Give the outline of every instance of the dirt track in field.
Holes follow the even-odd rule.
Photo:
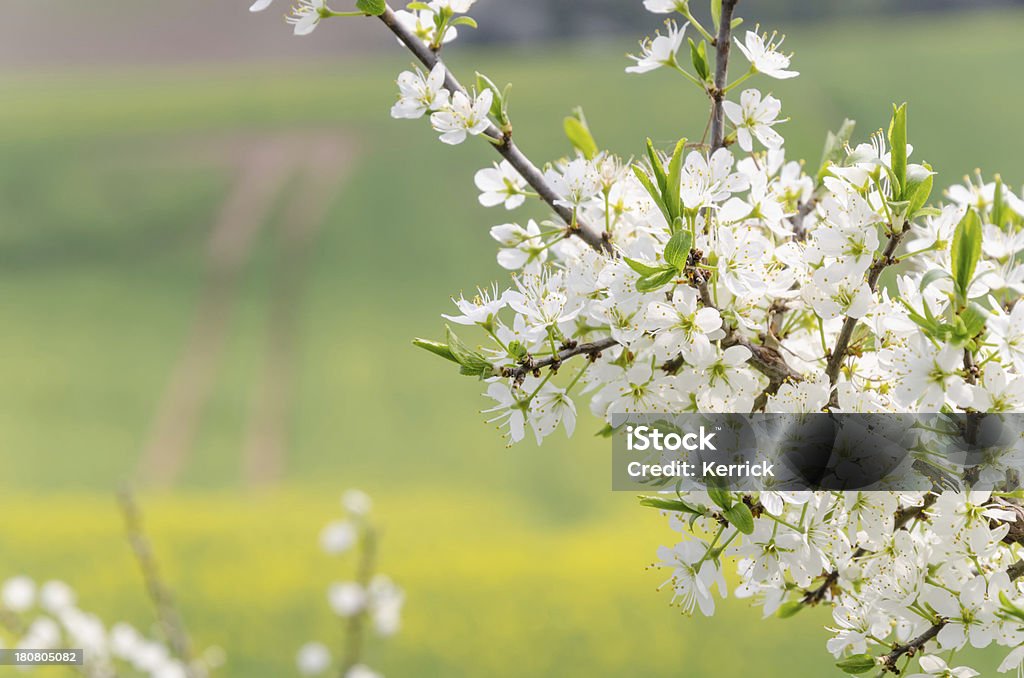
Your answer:
[[[175,485],[193,454],[204,414],[216,386],[238,296],[239,283],[262,229],[272,229],[274,264],[261,373],[252,400],[241,455],[241,476],[248,486],[275,483],[284,472],[289,437],[299,337],[300,309],[309,254],[329,207],[355,156],[353,145],[341,136],[287,134],[268,138],[249,138],[202,146],[194,151],[199,162],[226,161],[236,174],[233,185],[213,222],[206,246],[206,268],[198,302],[186,340],[157,406],[150,433],[137,472],[144,484],[161,488]],[[272,214],[280,215],[272,224]]]

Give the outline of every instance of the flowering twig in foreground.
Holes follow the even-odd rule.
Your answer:
[[[193,661],[191,642],[183,621],[177,609],[170,588],[162,581],[157,560],[144,530],[141,512],[129,487],[125,486],[118,493],[118,500],[121,510],[127,539],[144,580],[147,592],[154,607],[160,627],[174,656],[181,662],[186,678],[198,678],[192,667]]]
[[[365,645],[370,629],[382,637],[388,637],[399,631],[401,610],[404,603],[404,592],[387,577],[376,572],[378,533],[370,518],[371,501],[368,496],[357,490],[349,490],[343,495],[342,504],[347,515],[345,519],[329,523],[321,532],[320,543],[323,550],[330,555],[340,555],[354,550],[357,561],[354,577],[351,581],[335,583],[329,587],[327,597],[332,610],[346,623],[343,643],[336,667],[340,678],[380,678],[380,674],[368,668],[364,662]],[[310,642],[301,647],[296,659],[299,670],[303,675],[320,675],[330,670],[333,663],[332,652],[321,642]]]

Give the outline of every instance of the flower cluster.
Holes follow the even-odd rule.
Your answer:
[[[163,642],[149,638],[127,622],[118,622],[108,628],[99,617],[80,608],[74,591],[62,581],[48,581],[40,585],[25,575],[6,580],[0,589],[0,646],[7,642],[14,649],[54,650],[79,647],[84,653],[83,674],[91,678],[110,678],[129,675],[148,676],[152,678],[183,678],[208,676],[213,667],[223,662],[218,649],[208,650],[202,658],[184,664]],[[11,637],[5,640],[2,631]]]
[[[705,138],[658,150],[650,141],[637,162],[602,151],[581,112],[564,121],[576,153],[537,167],[512,144],[506,94],[481,75],[473,96],[432,57],[417,55],[430,72],[403,72],[394,117],[426,116],[447,144],[485,133],[505,161],[476,174],[479,201],[513,213],[531,199],[544,202],[553,214],[550,220],[509,220],[492,228],[501,268],[511,271],[511,282],[459,297],[448,321],[479,337],[468,343],[449,327],[444,341],[417,340],[417,345],[457,364],[461,373],[484,380],[491,405],[483,411],[513,444],[532,434],[539,442],[560,428],[573,434],[580,402],[609,425],[617,414],[699,412],[1013,412],[1024,406],[1024,197],[998,178],[973,177],[933,202],[934,169],[912,158],[906,105],[895,107],[889,128],[854,146],[850,121],[828,138],[821,165],[811,167],[786,157],[779,98],[743,84],[756,77],[784,80],[798,75],[778,35],[749,31],[735,42],[748,70],[731,83],[726,72],[736,0],[712,2],[716,37],[690,13],[688,0],[645,0],[652,13],[680,13],[686,23],[668,22],[666,34],[645,39],[628,73],[665,71],[706,92],[712,107]],[[712,492],[653,498],[647,503],[666,511],[683,540],[659,555],[675,599],[687,611],[713,612],[715,595],[726,595],[725,565],[735,561],[742,583],[734,593],[757,600],[766,613],[792,614],[806,604],[832,604],[836,622],[829,648],[851,674],[880,668],[901,674],[915,655],[921,675],[976,675],[971,668],[947,666],[951,653],[965,645],[1011,647],[1004,669],[1024,663],[1024,592],[1016,581],[1021,574],[1020,492],[1010,485],[995,493],[862,493]],[[440,49],[438,35],[416,30],[414,35]],[[406,45],[410,33],[384,20]]]
[[[328,555],[339,555],[355,550],[359,561],[355,580],[332,583],[328,588],[327,599],[332,611],[347,622],[346,645],[337,663],[344,678],[380,678],[380,674],[367,667],[360,659],[363,626],[367,624],[381,637],[393,636],[399,629],[401,612],[404,602],[404,592],[387,576],[374,573],[377,542],[376,532],[369,520],[371,501],[367,495],[357,490],[349,490],[341,497],[347,518],[326,524],[320,535],[320,546]],[[322,642],[310,642],[301,647],[296,657],[296,663],[301,675],[321,675],[330,670],[334,661],[329,649]]]

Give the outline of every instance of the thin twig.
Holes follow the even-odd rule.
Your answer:
[[[724,112],[723,103],[727,84],[728,66],[731,43],[731,27],[734,11],[738,0],[723,0],[719,28],[715,44],[717,54],[716,61],[716,70],[713,89],[710,93],[713,103],[711,125],[711,154],[724,146]]]
[[[364,642],[365,628],[368,618],[368,611],[365,607],[361,611],[350,616],[347,621],[340,676],[345,678],[353,667],[361,663]],[[356,575],[356,581],[366,592],[375,574],[377,549],[377,537],[374,528],[368,524],[364,524],[361,540],[361,548]]]
[[[581,221],[568,207],[556,203],[560,198],[546,181],[541,171],[523,154],[512,140],[511,135],[502,132],[492,123],[483,133],[491,140],[494,147],[517,171],[522,177],[566,224],[568,233],[579,237],[594,249],[609,254],[613,252],[609,239],[609,234],[600,232]],[[389,6],[379,18],[427,69],[432,69],[441,60],[422,40],[402,26]],[[451,70],[445,67],[445,87],[452,93],[458,92],[467,93],[465,87],[456,79]]]
[[[586,355],[592,360],[596,360],[601,352],[618,344],[615,339],[608,337],[597,341],[584,343],[573,343],[564,347],[556,354],[537,361],[529,358],[516,368],[506,370],[505,376],[514,379],[518,384],[529,374],[538,373],[541,369],[549,367],[556,370],[566,360],[578,355]]]
[[[182,663],[188,678],[196,678],[192,665],[192,656],[191,643],[182,619],[175,605],[171,591],[161,579],[158,564],[148,539],[144,531],[141,513],[129,488],[126,486],[117,493],[124,521],[126,536],[144,579],[147,592],[155,608],[158,622],[172,652]]]
[[[920,635],[904,644],[895,646],[891,652],[879,657],[883,670],[895,673],[901,672],[894,666],[902,655],[912,656],[923,649],[926,644],[937,636],[944,627],[948,624],[948,620],[940,619]],[[1006,572],[1012,582],[1024,575],[1024,560],[1020,560],[1007,568]]]
[[[831,386],[835,386],[853,334],[858,318],[846,317],[833,349],[828,358],[826,372]],[[902,228],[891,233],[886,246],[881,255],[875,258],[868,271],[867,282],[872,293],[876,291],[878,281],[883,271],[895,261],[894,255],[904,236],[910,229],[910,222],[904,222]],[[835,407],[837,395],[834,391],[830,405]]]

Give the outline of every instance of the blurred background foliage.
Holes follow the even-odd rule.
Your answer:
[[[224,676],[290,676],[295,649],[309,639],[339,644],[341,628],[323,599],[329,581],[346,578],[351,564],[319,554],[316,534],[339,513],[340,491],[355,485],[373,494],[384,537],[381,567],[408,590],[406,628],[395,640],[370,649],[369,663],[392,676],[828,675],[824,609],[762,623],[744,601],[728,600],[714,619],[686,619],[668,607],[662,573],[647,571],[657,546],[673,539],[664,519],[609,489],[608,450],[592,417],[581,420],[577,438],[507,449],[480,415],[482,386],[410,346],[412,336],[440,337],[446,298],[503,275],[486,229],[508,215],[479,207],[471,176],[494,159],[485,143],[443,148],[427,125],[389,120],[394,78],[410,61],[375,24],[328,22],[307,39],[293,39],[276,16],[249,16],[244,2],[222,2],[199,14],[196,3],[68,6],[48,0],[14,1],[0,30],[0,331],[0,578],[21,573],[66,580],[79,590],[83,608],[143,625],[152,618],[120,527],[112,492],[124,480],[137,482],[154,546],[198,644],[223,646],[229,657]],[[755,83],[783,99],[789,155],[817,164],[826,131],[853,117],[861,140],[888,120],[891,102],[908,100],[914,157],[932,163],[946,186],[979,166],[1021,186],[1022,11],[980,3],[750,2],[740,9],[788,33],[801,79]],[[624,53],[659,20],[629,3],[629,29],[568,31],[585,40],[551,40],[528,46],[454,45],[447,57],[453,69],[515,83],[511,112],[522,148],[540,162],[569,153],[560,120],[581,104],[600,144],[626,156],[640,153],[645,135],[664,146],[703,130],[707,114],[703,99],[672,73],[626,77]],[[551,26],[534,3],[479,0],[483,26]],[[611,17],[628,3],[595,2],[579,13]],[[908,5],[979,10],[906,15]],[[1001,658],[987,655],[978,661],[986,676]]]

